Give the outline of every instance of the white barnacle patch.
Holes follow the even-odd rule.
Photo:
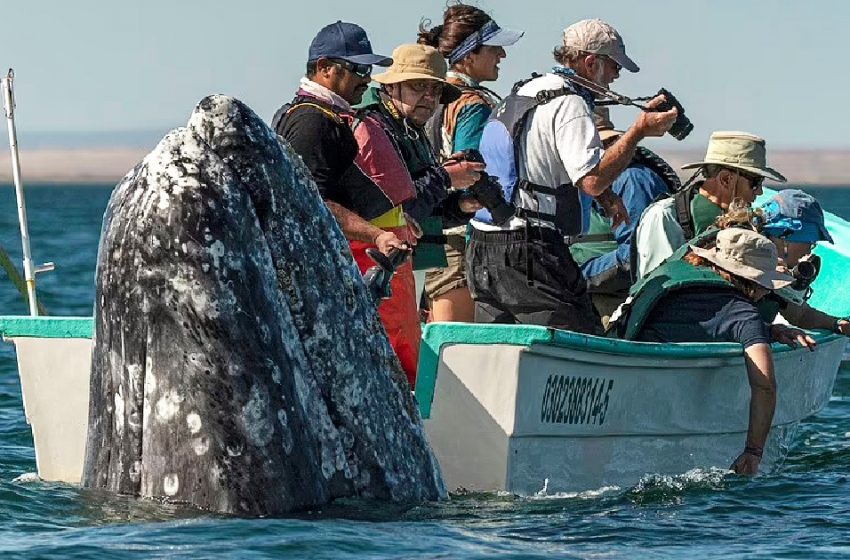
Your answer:
[[[130,479],[133,483],[137,483],[141,480],[142,462],[138,460],[133,462],[133,463],[128,470],[128,475]]]
[[[169,195],[166,191],[161,191],[158,199],[157,208],[160,210],[167,210],[170,205]]]
[[[163,490],[166,496],[172,496],[176,495],[179,490],[179,479],[178,475],[174,473],[170,473],[165,475],[163,479]]]
[[[208,247],[207,251],[213,259],[213,265],[216,269],[220,269],[220,261],[225,254],[225,246],[220,240],[216,240]]]
[[[255,384],[251,388],[248,400],[242,408],[242,412],[241,417],[249,443],[261,447],[268,445],[272,438],[274,431],[274,427],[269,417],[269,398],[268,391],[259,385]]]
[[[114,415],[116,431],[117,431],[119,435],[123,432],[124,426],[124,412],[125,410],[123,397],[121,393],[121,387],[119,386],[117,391],[114,395]]]
[[[188,427],[191,434],[196,434],[201,430],[202,424],[200,416],[197,413],[193,412],[187,415],[186,419]]]
[[[179,410],[180,404],[185,398],[172,389],[163,395],[156,403],[156,413],[157,419],[163,422],[171,420],[176,415]]]
[[[141,364],[132,364],[127,366],[127,369],[130,380],[131,385],[138,386],[139,381],[141,377],[143,370]]]
[[[194,452],[197,456],[201,456],[207,453],[209,449],[210,445],[208,437],[204,436],[199,437],[191,439],[191,446]]]
[[[190,282],[183,278],[178,277],[174,277],[170,279],[171,288],[177,292],[180,293],[189,291],[192,288]]]
[[[284,409],[280,409],[277,414],[279,423],[281,424],[282,444],[284,450],[287,455],[292,452],[294,440],[290,426],[288,424],[288,417],[286,412]]]

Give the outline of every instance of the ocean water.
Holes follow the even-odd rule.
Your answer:
[[[76,487],[38,481],[30,431],[24,417],[13,347],[0,344],[0,558],[408,558],[550,558],[850,558],[850,375],[840,374],[832,400],[826,410],[802,423],[784,468],[775,474],[752,478],[738,477],[721,470],[695,471],[676,477],[647,476],[635,487],[594,489],[578,494],[520,498],[508,495],[480,494],[454,496],[448,501],[405,508],[353,500],[284,519],[247,520],[214,515],[192,509],[80,490]],[[31,187],[26,195],[35,262],[54,261],[57,270],[39,277],[39,298],[52,315],[90,315],[94,290],[94,267],[102,214],[112,189],[101,187],[44,187]],[[13,189],[0,188],[0,243],[20,264],[20,245]],[[831,211],[850,219],[850,187],[844,188],[807,188]],[[5,315],[27,313],[19,294],[5,282],[0,282],[0,305]]]

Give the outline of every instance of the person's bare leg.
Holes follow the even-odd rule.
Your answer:
[[[474,322],[474,303],[467,287],[456,288],[436,298],[431,300],[431,310],[430,321],[457,322]]]

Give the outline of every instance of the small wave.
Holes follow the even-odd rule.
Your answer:
[[[731,470],[714,467],[707,469],[696,468],[679,475],[648,474],[643,476],[638,483],[626,492],[627,496],[640,501],[658,499],[664,499],[676,497],[685,492],[695,490],[721,490],[725,488],[725,480],[727,476],[733,474]]]
[[[42,480],[37,473],[33,472],[24,473],[13,479],[11,483],[19,483],[26,484],[30,483],[41,482]]]
[[[549,478],[545,479],[543,488],[528,498],[533,500],[546,499],[595,499],[605,495],[620,492],[621,488],[617,486],[604,486],[597,489],[575,492],[556,492],[550,493],[548,490]]]

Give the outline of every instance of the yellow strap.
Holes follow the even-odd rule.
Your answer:
[[[289,108],[286,113],[287,116],[294,110],[300,107],[311,107],[318,110],[326,115],[339,124],[343,124],[343,122],[339,115],[328,109],[320,105],[313,103],[307,102],[303,102],[294,105]]]

